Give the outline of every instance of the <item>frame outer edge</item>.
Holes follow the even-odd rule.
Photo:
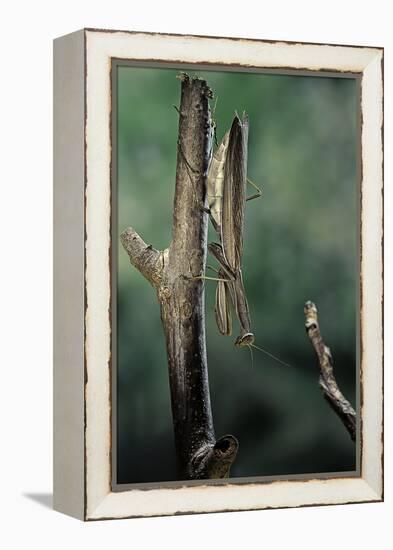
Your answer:
[[[85,520],[84,423],[84,202],[85,141],[84,120],[85,116],[84,91],[84,30],[54,40],[53,50],[54,98],[53,110],[54,122],[54,164],[53,168],[54,186],[53,214],[54,218],[53,250],[54,262],[53,319],[54,323],[53,392],[53,506],[55,510],[80,519]]]

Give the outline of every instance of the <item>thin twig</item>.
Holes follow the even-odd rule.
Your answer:
[[[305,325],[307,333],[319,359],[320,375],[319,384],[324,393],[324,396],[332,408],[339,417],[346,428],[352,440],[356,441],[356,413],[350,403],[344,396],[339,388],[334,376],[333,369],[333,360],[330,350],[323,341],[318,322],[317,308],[313,302],[309,301],[305,304],[304,311],[306,318]]]

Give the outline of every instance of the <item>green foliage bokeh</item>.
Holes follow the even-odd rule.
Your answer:
[[[257,344],[293,365],[286,368],[255,350],[253,367],[248,350],[233,348],[237,325],[232,338],[219,335],[214,318],[214,283],[206,283],[206,321],[209,373],[213,414],[217,436],[232,432],[240,441],[240,451],[230,474],[234,477],[344,471],[356,469],[355,448],[344,428],[323,399],[318,386],[318,365],[304,328],[303,304],[309,299],[317,303],[323,335],[334,356],[336,378],[347,397],[356,405],[357,311],[358,256],[357,251],[358,200],[357,181],[357,80],[346,78],[227,72],[199,71],[195,74],[206,79],[217,97],[214,115],[219,141],[230,126],[235,110],[248,112],[250,121],[248,175],[264,189],[262,198],[247,203],[243,266],[243,275]],[[174,447],[165,346],[157,300],[151,285],[131,266],[121,245],[118,251],[117,403],[118,439],[117,458],[119,483],[176,480]],[[170,243],[177,148],[178,115],[172,105],[179,105],[180,87],[176,69],[118,67],[117,125],[118,234],[130,224],[154,247],[162,250]],[[209,223],[209,241],[217,240]]]

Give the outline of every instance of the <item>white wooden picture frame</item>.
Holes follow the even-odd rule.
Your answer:
[[[54,40],[54,210],[55,218],[54,241],[55,310],[54,347],[54,509],[83,520],[135,517],[380,501],[383,497],[383,127],[383,48],[278,42],[256,40],[85,29]],[[113,59],[150,63],[195,64],[258,70],[262,72],[321,74],[351,73],[359,76],[361,87],[361,112],[360,313],[361,350],[360,357],[360,471],[358,476],[302,479],[259,480],[247,483],[185,483],[176,487],[129,488],[123,491],[113,491],[111,479],[112,432],[111,413],[111,196],[111,68]]]

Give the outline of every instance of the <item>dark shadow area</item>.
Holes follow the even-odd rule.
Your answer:
[[[43,507],[52,509],[53,507],[53,494],[51,493],[23,493],[23,496],[32,500],[43,506]]]

